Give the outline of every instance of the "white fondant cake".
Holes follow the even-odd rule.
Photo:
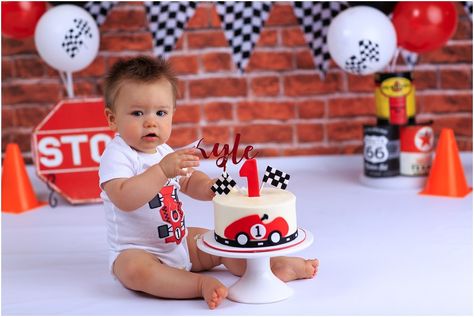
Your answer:
[[[260,247],[271,246],[285,243],[291,241],[297,237],[296,204],[296,198],[294,194],[286,190],[274,188],[265,188],[261,190],[259,197],[248,197],[246,189],[241,191],[234,189],[227,195],[216,195],[213,200],[214,210],[214,217],[215,237],[216,241],[222,244],[238,247]]]

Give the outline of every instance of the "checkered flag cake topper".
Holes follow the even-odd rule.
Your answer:
[[[264,183],[268,183],[275,187],[283,189],[287,189],[286,188],[289,182],[290,176],[290,175],[281,171],[271,167],[272,166],[267,166],[262,182]]]
[[[319,2],[311,1],[295,1],[293,4],[294,12],[304,33],[304,36],[306,41],[312,50],[314,63],[316,67],[321,73],[321,77],[324,77],[329,67],[330,56],[329,49],[327,45],[326,38],[329,26],[333,18],[339,13],[348,7],[347,2],[333,1],[323,1]]]
[[[189,2],[185,1],[179,2],[159,1],[155,2],[145,1],[145,7],[150,29],[154,39],[154,54],[157,56],[169,57],[167,55],[172,51],[178,39],[182,34],[188,20],[194,14],[196,6],[196,2]]]
[[[254,46],[259,38],[260,32],[269,15],[270,10],[272,5],[271,2],[259,1],[217,1],[216,8],[222,22],[225,35],[232,49],[234,62],[241,72],[245,69]]]
[[[226,196],[235,185],[236,187],[236,183],[230,176],[227,172],[223,172],[222,174],[211,188],[213,192],[221,195],[222,194],[226,194]]]

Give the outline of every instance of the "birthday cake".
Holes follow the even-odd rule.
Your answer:
[[[214,210],[214,229],[216,241],[222,244],[237,247],[263,247],[276,245],[286,243],[291,241],[297,237],[296,204],[296,198],[294,194],[288,191],[276,188],[264,188],[260,193],[260,197],[248,197],[246,189],[237,190],[233,189],[226,195],[216,195],[213,200]]]

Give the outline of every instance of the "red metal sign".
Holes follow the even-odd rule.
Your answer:
[[[100,194],[98,170],[101,155],[107,143],[113,138],[114,134],[109,128],[104,113],[104,99],[82,99],[80,100],[68,100],[59,102],[48,115],[35,129],[32,136],[32,147],[37,173],[42,180],[49,183],[54,190],[58,192],[72,204],[81,203],[100,202]]]

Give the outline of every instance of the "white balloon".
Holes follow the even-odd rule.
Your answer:
[[[334,18],[329,27],[327,37],[327,42],[330,55],[339,67],[350,73],[360,75],[364,75],[380,71],[387,66],[394,55],[397,41],[395,28],[389,18],[380,11],[374,8],[366,6],[356,6],[343,11]]]
[[[85,10],[77,6],[65,4],[57,6],[48,10],[40,19],[35,30],[35,44],[39,54],[46,63],[59,71],[72,72],[81,70],[87,67],[95,58],[99,49],[100,34],[96,23],[90,14]]]

